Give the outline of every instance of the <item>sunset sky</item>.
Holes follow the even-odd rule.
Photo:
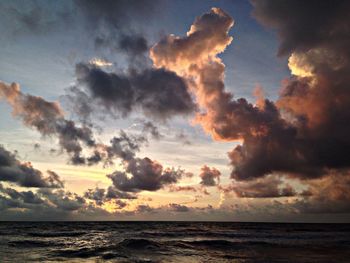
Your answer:
[[[105,0],[39,1],[1,0],[0,8],[0,220],[183,220],[349,222],[350,216],[350,1],[255,0],[199,1],[192,0],[156,1]]]

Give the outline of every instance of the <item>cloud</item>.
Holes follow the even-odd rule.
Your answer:
[[[147,138],[143,136],[130,136],[121,130],[119,135],[112,138],[109,145],[101,143],[97,143],[93,135],[93,131],[87,126],[77,127],[74,121],[64,119],[63,112],[58,104],[53,102],[48,102],[41,98],[21,93],[18,84],[7,85],[0,82],[0,98],[6,99],[13,108],[14,115],[21,117],[25,125],[36,128],[42,135],[54,136],[58,137],[60,146],[69,154],[71,163],[76,165],[81,164],[93,165],[102,162],[107,165],[113,163],[114,159],[120,159],[124,167],[125,171],[117,171],[108,176],[113,182],[116,188],[122,191],[127,191],[136,192],[142,190],[157,191],[165,185],[176,183],[185,173],[182,169],[165,168],[159,163],[148,158],[139,158],[135,156],[143,143],[147,142]],[[37,174],[39,173],[28,164],[20,166],[21,170]],[[98,202],[103,202],[103,200],[98,200],[98,196],[103,197],[102,189],[101,192],[91,192],[89,196]],[[58,180],[57,174],[49,171],[48,183],[53,183]],[[91,150],[92,154],[88,156],[81,156],[85,146]],[[151,130],[152,135],[157,135],[156,128],[148,123],[146,128]],[[7,175],[6,180],[17,180]],[[129,173],[133,176],[131,178],[127,177]]]
[[[330,176],[325,177],[315,180],[308,182],[309,187],[301,194],[304,198],[297,200],[293,205],[300,213],[323,214],[346,213],[350,213],[350,190],[349,192],[350,180],[349,171],[340,173],[333,171]]]
[[[184,115],[189,114],[195,110],[195,105],[188,91],[187,86],[183,79],[173,72],[163,69],[145,69],[139,72],[134,71],[127,74],[108,73],[96,67],[81,63],[76,65],[77,85],[83,89],[72,88],[69,95],[71,100],[75,101],[74,98],[77,98],[76,103],[83,103],[82,107],[88,107],[88,103],[93,102],[99,105],[99,108],[108,113],[125,117],[135,110],[140,110],[145,114],[150,117],[163,120],[169,118],[174,115]],[[82,101],[76,95],[84,94],[85,101]]]
[[[275,176],[271,175],[266,177],[257,179],[252,181],[242,182],[234,182],[231,186],[227,187],[219,187],[219,189],[226,193],[233,192],[235,193],[237,197],[242,198],[271,198],[286,197],[290,197],[297,196],[296,191],[288,183],[283,186],[284,182],[282,181],[280,176]]]
[[[105,38],[109,37],[111,42],[118,35],[126,31],[135,31],[132,25],[142,25],[145,21],[149,22],[156,16],[158,8],[162,5],[161,1],[153,0],[145,0],[142,4],[138,1],[133,0],[129,1],[124,0],[116,1],[107,0],[102,2],[97,0],[76,0],[56,5],[43,0],[38,0],[34,1],[27,1],[23,3],[13,1],[1,3],[1,14],[6,22],[11,25],[12,34],[33,34],[37,35],[46,34],[58,29],[65,29],[84,25],[78,29],[85,29],[85,34],[89,33],[92,38],[96,38],[103,33]]]
[[[155,212],[155,209],[151,207],[148,205],[139,205],[137,206],[135,211],[138,213],[151,213]]]
[[[289,54],[292,52],[304,52],[314,48],[316,46],[338,46],[342,46],[345,42],[349,42],[349,38],[347,38],[349,22],[348,13],[350,6],[348,1],[340,0],[333,1],[327,0],[320,5],[317,1],[308,1],[306,4],[301,1],[294,1],[290,0],[281,2],[277,0],[269,0],[257,1],[253,0],[252,3],[254,7],[253,15],[257,18],[258,21],[267,26],[276,29],[280,39],[279,55],[284,55]],[[312,20],[309,19],[312,12]]]
[[[13,111],[13,115],[21,119],[24,125],[35,129],[44,136],[54,136],[58,138],[61,147],[70,155],[72,164],[81,164],[85,162],[84,158],[81,156],[83,144],[89,147],[95,147],[96,143],[94,139],[92,130],[88,126],[77,127],[74,121],[64,119],[64,113],[60,106],[57,102],[49,102],[40,97],[33,96],[28,94],[24,94],[21,92],[18,84],[14,83],[10,85],[0,82],[0,99],[5,99],[12,107]]]
[[[275,106],[272,102],[266,101],[263,109],[256,107],[243,98],[237,99],[233,99],[233,95],[225,90],[224,79],[224,74],[225,66],[217,55],[223,52],[232,40],[229,31],[233,25],[233,20],[229,15],[219,8],[212,8],[210,12],[198,17],[193,24],[185,37],[168,36],[157,43],[151,48],[150,56],[155,66],[161,68],[165,68],[171,70],[186,79],[190,88],[194,93],[201,110],[196,117],[196,122],[201,124],[205,131],[212,135],[215,140],[233,141],[242,140],[249,136],[257,136],[264,133],[270,124],[278,126],[280,129],[284,129],[284,123],[280,118],[279,113]]]
[[[89,63],[90,64],[97,67],[106,67],[113,66],[113,63],[110,62],[104,59],[98,58],[94,58],[90,60]]]
[[[196,192],[199,190],[196,187],[192,186],[181,186],[175,185],[171,185],[168,187],[170,192],[179,192],[183,191],[188,192]]]
[[[322,6],[309,1],[306,6],[297,1],[286,1],[282,3],[275,1],[254,1],[254,13],[258,20],[264,24],[277,30],[281,41],[279,55],[290,55],[289,66],[294,76],[284,81],[280,97],[274,105],[283,121],[279,121],[266,126],[268,132],[258,137],[245,138],[243,146],[237,148],[230,153],[232,163],[236,168],[232,175],[238,179],[252,178],[275,172],[283,172],[303,179],[308,178],[316,178],[330,175],[329,171],[334,169],[340,172],[344,169],[349,169],[350,165],[347,157],[350,153],[350,141],[347,135],[350,131],[350,127],[345,120],[349,119],[350,113],[348,106],[350,102],[350,95],[348,87],[350,80],[348,75],[350,54],[348,50],[349,40],[348,34],[350,26],[350,19],[344,14],[350,10],[350,6],[347,2],[341,1],[332,2],[326,1]],[[308,20],[309,15],[306,10],[311,10],[316,19]]]
[[[114,173],[107,175],[113,182],[114,186],[118,189],[122,191],[131,192],[137,192],[143,190],[152,191],[156,191],[160,189],[165,185],[172,184],[176,183],[185,174],[185,170],[170,168],[164,168],[161,164],[146,157],[147,158],[135,158],[125,163],[125,171],[115,171]],[[128,176],[130,173],[131,177]]]
[[[5,34],[7,32],[13,36],[17,36],[25,34],[37,35],[48,34],[54,30],[62,28],[71,24],[73,16],[72,15],[69,6],[64,3],[58,6],[53,6],[47,5],[47,1],[29,1],[23,2],[9,1],[0,3],[0,15],[1,15],[4,28],[2,28]]]
[[[195,95],[201,111],[196,117],[196,121],[216,140],[239,141],[243,143],[228,153],[233,169],[231,176],[237,180],[252,180],[263,177],[269,174],[278,173],[303,179],[327,176],[330,169],[348,169],[349,165],[350,143],[347,130],[350,126],[344,121],[350,118],[350,112],[348,108],[350,95],[347,88],[350,80],[348,76],[349,64],[348,39],[342,32],[349,27],[349,20],[345,13],[349,5],[341,1],[335,3],[326,15],[327,6],[334,3],[328,2],[321,8],[309,1],[307,10],[312,9],[317,19],[306,22],[309,15],[301,2],[289,1],[281,3],[277,1],[254,1],[255,8],[254,13],[258,20],[276,29],[281,39],[281,54],[295,52],[289,62],[294,74],[303,73],[284,82],[280,98],[275,102],[260,99],[258,105],[253,105],[243,98],[235,99],[231,93],[225,91],[224,78],[225,67],[218,55],[231,43],[232,39],[228,33],[233,24],[233,19],[221,9],[215,8],[196,19],[185,37],[167,36],[151,48],[150,56],[156,67],[172,70],[185,79]],[[283,43],[291,43],[293,47],[285,48]],[[294,24],[295,18],[301,17],[300,21]],[[306,36],[306,31],[313,33]]]
[[[42,172],[36,169],[28,162],[21,162],[17,159],[15,155],[5,149],[4,147],[0,146],[0,181],[7,182],[15,183],[20,186],[27,187],[37,187],[41,188],[45,187],[52,188],[60,188],[64,185],[57,174],[52,171],[47,171],[47,176],[45,177]]]
[[[95,202],[98,206],[102,206],[105,202],[108,202],[112,200],[119,203],[118,206],[123,206],[123,204],[119,202],[121,199],[126,200],[137,199],[137,196],[124,192],[119,191],[113,187],[111,186],[106,189],[96,187],[95,189],[88,189],[84,194],[84,198],[95,201]]]
[[[164,136],[160,133],[160,132],[157,126],[155,126],[151,121],[147,121],[142,123],[143,128],[143,132],[150,133],[153,138],[157,140],[158,140]]]
[[[41,188],[35,192],[29,191],[18,191],[14,189],[10,188],[5,188],[0,183],[0,210],[5,211],[12,208],[24,208],[23,213],[29,212],[30,211],[40,213],[44,212],[48,213],[52,212],[56,214],[59,213],[71,213],[78,210],[83,208],[85,205],[85,199],[74,193],[69,192],[61,189],[55,190],[48,188]],[[20,211],[17,213],[21,214]]]
[[[20,90],[19,85],[14,83],[10,85],[0,82],[0,99],[4,99],[13,107],[13,115],[22,119],[23,123],[29,127],[34,128],[44,136],[49,136],[57,138],[62,149],[66,151],[70,157],[70,162],[75,165],[92,165],[100,162],[104,162],[108,164],[112,163],[114,158],[127,159],[133,158],[143,142],[147,142],[147,138],[143,136],[128,136],[124,131],[120,131],[120,136],[113,137],[110,141],[110,145],[106,145],[101,143],[97,143],[94,137],[93,130],[88,125],[77,126],[74,121],[65,119],[63,111],[58,103],[54,102],[49,102],[40,97],[24,94]],[[90,156],[83,156],[82,153],[85,146],[93,152]]]
[[[48,201],[49,201],[50,205],[53,205],[56,209],[69,212],[78,210],[83,207],[85,203],[85,199],[75,193],[72,193],[68,191],[60,190],[53,191],[48,189],[40,189],[39,191],[38,189],[38,194],[44,198]]]
[[[142,3],[134,0],[130,1],[123,0],[119,1],[108,0],[103,2],[96,0],[75,0],[74,3],[77,11],[85,23],[87,32],[93,40],[96,48],[103,51],[109,50],[113,52],[119,52],[127,56],[130,62],[135,66],[139,64],[146,64],[145,52],[148,50],[148,42],[145,36],[142,28],[145,24],[149,25],[162,12],[158,12],[163,4],[162,1],[155,0],[147,0]]]
[[[44,203],[44,200],[31,191],[26,191],[18,192],[17,190],[10,188],[4,188],[1,183],[0,186],[0,192],[8,196],[13,200],[19,201],[20,200],[24,202],[22,203],[33,204],[40,204]]]
[[[178,212],[187,212],[191,210],[187,207],[187,206],[179,204],[171,203],[170,205],[169,203],[169,208],[171,211]]]
[[[152,17],[156,8],[160,5],[159,1],[155,1],[147,0],[142,3],[136,0],[122,0],[118,1],[108,0],[102,2],[98,0],[75,0],[74,2],[78,9],[86,19],[89,24],[89,26],[95,29],[99,29],[102,25],[103,26],[110,30],[122,29],[127,26],[133,21],[143,21],[144,19],[148,19]]]
[[[148,51],[148,45],[147,41],[143,36],[137,35],[123,35],[120,40],[119,43],[119,49],[134,57],[135,56],[141,55]]]
[[[200,172],[199,176],[201,179],[200,185],[201,184],[205,186],[213,186],[217,185],[220,181],[220,180],[221,173],[217,169],[213,167],[211,168],[205,165],[201,168],[201,174]]]

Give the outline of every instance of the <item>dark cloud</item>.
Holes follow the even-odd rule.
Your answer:
[[[301,194],[304,198],[298,200],[292,205],[301,213],[321,214],[334,213],[350,213],[350,180],[349,171],[345,172],[336,172],[332,171],[330,176],[311,181],[308,183],[309,187]]]
[[[61,5],[51,6],[47,1],[41,0],[30,0],[25,2],[17,1],[3,1],[0,5],[0,14],[2,18],[2,26],[4,26],[3,31],[7,32],[9,29],[12,36],[16,36],[24,34],[38,35],[47,34],[53,31],[64,27],[72,23],[72,17],[70,5],[66,3],[62,3]]]
[[[95,153],[96,155],[96,159],[99,161],[103,160],[107,164],[113,164],[113,159],[117,158],[125,162],[127,162],[134,159],[142,144],[147,143],[147,138],[142,135],[140,136],[127,135],[122,129],[119,133],[119,135],[112,138],[109,145],[99,144],[97,149]]]
[[[82,209],[85,205],[85,199],[74,193],[62,190],[54,190],[47,188],[40,188],[37,192],[27,191],[18,191],[14,189],[10,188],[5,188],[0,183],[0,210],[5,211],[12,208],[23,208],[27,209],[24,212],[28,211],[40,213],[45,212],[50,213],[52,212],[56,214],[59,213],[70,213]]]
[[[342,47],[344,43],[349,43],[349,21],[348,12],[350,8],[350,3],[345,0],[327,0],[320,2],[316,0],[307,1],[297,0],[298,1],[290,0],[285,1],[271,0],[265,0],[261,1],[251,0],[254,8],[253,14],[260,22],[269,27],[276,29],[280,38],[279,55],[289,54],[292,52],[304,52],[313,49],[317,46],[337,46]],[[312,19],[309,18],[312,13]]]
[[[37,194],[48,201],[51,206],[53,205],[56,209],[69,212],[76,211],[80,209],[84,206],[85,202],[85,199],[75,193],[70,193],[72,192],[62,190],[58,190],[54,191],[49,189],[40,189]]]
[[[176,183],[185,173],[182,169],[167,168],[163,168],[161,164],[146,157],[147,158],[135,158],[125,163],[125,171],[116,171],[108,176],[113,182],[114,186],[118,189],[122,191],[131,192],[137,192],[142,190],[153,191],[160,190],[163,186]],[[128,176],[129,173],[131,177]]]
[[[124,131],[120,131],[120,135],[113,137],[110,141],[110,145],[106,145],[101,143],[97,143],[94,137],[93,131],[91,127],[86,125],[78,126],[74,121],[65,119],[63,111],[58,103],[54,102],[49,102],[40,97],[37,97],[22,93],[17,84],[8,85],[4,83],[0,82],[0,99],[5,99],[12,106],[14,115],[22,119],[23,123],[27,126],[34,128],[44,136],[56,137],[61,147],[70,157],[70,162],[75,165],[93,165],[102,162],[108,164],[113,163],[113,158],[119,158],[123,160],[127,160],[135,157],[135,152],[139,151],[140,147],[143,143],[147,142],[147,138],[142,135],[138,136],[128,136]],[[92,151],[91,156],[83,156],[84,146]]]
[[[48,171],[46,178],[42,173],[42,172],[34,168],[29,162],[25,163],[18,160],[15,155],[8,151],[0,145],[0,181],[15,183],[20,186],[27,187],[40,187],[59,188],[63,187],[63,183],[60,179],[58,175],[52,171]]]
[[[213,167],[211,168],[205,165],[201,168],[201,174],[200,172],[199,176],[201,179],[200,185],[201,184],[205,186],[213,186],[217,185],[220,181],[220,180],[221,173],[217,169]]]
[[[117,35],[135,30],[135,25],[142,25],[149,22],[157,15],[157,11],[162,5],[161,1],[153,0],[146,0],[141,3],[133,0],[129,1],[123,0],[117,1],[107,0],[103,1],[93,0],[77,0],[61,3],[58,5],[42,0],[30,0],[25,2],[17,1],[8,1],[0,4],[1,15],[8,24],[11,24],[12,33],[17,34],[29,33],[32,34],[46,34],[58,29],[67,29],[67,25],[71,28],[83,25],[85,28],[85,33],[89,33],[91,37],[97,38],[102,34],[109,38],[109,41],[115,40]]]
[[[171,211],[180,212],[187,212],[191,210],[187,207],[187,206],[179,204],[174,203],[170,203],[172,204],[169,204],[169,208]]]
[[[111,186],[106,190],[106,189],[96,187],[95,189],[89,189],[84,193],[84,197],[87,199],[95,201],[95,202],[98,206],[102,206],[105,202],[114,201],[119,207],[123,206],[123,208],[126,204],[126,203],[120,200],[124,200],[137,199],[137,196],[124,192],[122,192],[118,190]],[[124,206],[122,205],[125,204]]]
[[[151,213],[155,212],[155,209],[151,207],[148,205],[139,205],[137,206],[135,211],[138,213]]]
[[[339,172],[350,167],[348,156],[350,156],[350,141],[349,137],[350,127],[347,121],[350,117],[350,112],[348,106],[350,102],[350,93],[348,88],[350,79],[347,73],[350,69],[350,53],[348,49],[350,36],[350,19],[346,14],[350,9],[349,3],[345,1],[325,1],[321,3],[309,0],[306,5],[300,1],[256,1],[254,14],[261,22],[276,29],[281,39],[280,54],[290,54],[289,66],[294,76],[284,81],[280,98],[275,102],[276,115],[263,126],[265,131],[257,136],[245,136],[243,145],[236,148],[230,155],[235,170],[231,176],[238,179],[248,179],[275,172],[282,172],[303,178],[315,178],[329,175],[329,170],[337,169]],[[310,9],[315,19],[309,19]]]
[[[93,200],[97,203],[96,204],[100,206],[104,204],[105,200],[105,189],[95,187],[97,188],[93,189],[89,189],[84,193],[84,197],[87,199]]]
[[[107,188],[106,198],[109,199],[137,199],[137,196],[129,193],[125,192],[118,191],[118,190],[111,186]]]
[[[151,121],[147,121],[142,123],[143,128],[143,132],[148,133],[150,133],[153,138],[157,140],[161,139],[163,136],[160,132],[157,126],[155,126]]]
[[[113,51],[119,51],[127,55],[133,62],[143,60],[145,59],[144,54],[148,49],[148,44],[146,39],[142,33],[142,29],[143,25],[148,24],[156,17],[159,16],[159,12],[156,11],[160,9],[162,2],[157,0],[136,1],[128,1],[124,0],[118,1],[109,0],[105,1],[91,0],[74,0],[78,12],[83,18],[86,23],[88,30],[94,39],[95,45],[98,48],[108,48]]]
[[[133,56],[141,55],[148,51],[148,45],[147,41],[143,36],[137,35],[125,35],[123,36],[122,36],[119,42],[119,49]]]
[[[139,33],[133,35],[127,34],[108,36],[100,36],[95,39],[95,47],[101,50],[108,48],[115,52],[119,52],[125,55],[129,63],[134,67],[139,68],[143,67],[147,65],[147,59],[146,55],[149,48],[148,42],[146,38]]]
[[[199,190],[196,187],[192,186],[182,186],[174,185],[170,185],[169,187],[169,191],[172,192],[179,192],[183,191],[188,192],[196,192]]]
[[[103,1],[95,0],[75,0],[74,2],[79,10],[84,15],[91,27],[97,28],[101,26],[105,26],[109,29],[121,29],[129,23],[134,20],[139,21],[143,21],[143,19],[147,19],[153,15],[154,15],[154,12],[159,5],[159,1],[147,0],[142,2],[135,0],[118,0],[120,1],[108,0]]]
[[[35,151],[36,150],[40,150],[41,146],[39,143],[34,143],[33,147]]]
[[[254,13],[258,20],[276,29],[281,39],[280,54],[292,53],[288,64],[295,76],[284,82],[280,98],[275,102],[260,98],[255,105],[242,98],[237,99],[224,89],[224,65],[218,56],[232,41],[228,33],[233,24],[232,18],[221,9],[215,8],[196,19],[185,37],[168,36],[152,47],[150,54],[156,67],[164,67],[177,73],[191,83],[202,111],[195,120],[216,140],[231,141],[239,140],[243,143],[229,153],[233,168],[232,177],[237,180],[253,180],[275,172],[303,179],[327,176],[329,169],[348,169],[350,165],[348,158],[350,154],[349,124],[346,120],[350,119],[350,112],[348,106],[350,102],[349,86],[349,42],[350,22],[348,14],[350,5],[344,1],[326,1],[320,4],[310,0],[305,8],[303,1],[275,1],[254,1],[255,8]],[[316,20],[310,18],[311,13],[315,16]],[[287,48],[285,43],[292,45]]]
[[[228,187],[220,187],[218,188],[226,193],[233,191],[237,197],[244,198],[269,198],[288,197],[292,197],[297,195],[296,191],[289,184],[285,184],[280,177],[271,175],[266,177],[257,179],[253,181],[241,182],[237,182]]]
[[[71,99],[74,99],[76,94],[85,93],[86,99],[84,99],[83,104],[80,108],[84,108],[88,105],[85,101],[94,101],[99,105],[101,109],[113,115],[120,115],[125,117],[134,110],[141,110],[147,115],[153,118],[162,119],[166,119],[174,115],[189,114],[195,110],[195,105],[189,93],[186,82],[180,77],[173,72],[162,69],[146,69],[139,72],[135,71],[127,74],[108,73],[94,66],[80,63],[76,65],[77,84],[84,89],[77,91],[76,87],[72,89],[70,93]],[[77,97],[76,103],[81,102],[81,98]],[[91,111],[89,110],[84,113]]]
[[[0,82],[0,99],[5,99],[12,107],[14,116],[16,116],[20,118],[26,126],[36,129],[39,132],[44,136],[54,136],[58,138],[61,148],[67,152],[70,155],[72,164],[82,164],[86,162],[81,155],[84,145],[92,148],[96,146],[96,143],[93,137],[93,133],[90,127],[86,126],[78,127],[73,121],[65,119],[63,111],[57,102],[49,102],[40,97],[24,94],[20,90],[19,85],[14,83],[10,85]]]
[[[94,138],[91,128],[86,126],[77,127],[75,122],[65,119],[59,104],[46,101],[39,97],[35,97],[21,93],[17,84],[7,85],[0,82],[0,98],[6,99],[13,108],[14,114],[22,118],[23,122],[28,126],[36,128],[41,134],[49,136],[57,136],[60,145],[70,156],[70,160],[72,164],[85,164],[92,165],[101,162],[108,164],[112,164],[114,159],[120,159],[126,171],[117,171],[109,176],[113,181],[116,188],[123,191],[129,191],[136,192],[142,190],[154,191],[160,189],[164,185],[176,183],[185,173],[182,169],[166,168],[165,170],[161,164],[148,158],[137,158],[135,153],[139,151],[141,145],[147,142],[147,138],[142,135],[138,136],[130,136],[121,130],[119,135],[112,138],[109,145],[101,143],[97,143]],[[31,173],[34,174],[29,178],[41,178],[41,174],[30,166],[21,164],[20,166],[21,171],[25,171],[24,175]],[[24,180],[28,177],[23,176],[19,178],[12,174],[6,174],[3,172],[3,177],[6,175],[6,180],[11,181],[22,180],[21,184],[30,184]],[[48,183],[52,184],[58,180],[58,176],[54,172],[49,172],[49,177],[45,179]],[[86,157],[81,155],[85,146],[92,151],[92,155]],[[98,195],[103,196],[102,192],[97,193],[90,192],[90,196],[98,202],[103,202],[97,199]],[[155,127],[148,124],[146,129],[151,129],[151,133],[157,135]],[[132,174],[131,178],[126,174]]]
[[[146,39],[142,32],[143,24],[145,20],[149,23],[156,15],[161,5],[161,1],[153,1],[149,0],[143,1],[128,1],[124,0],[118,1],[113,1],[83,0],[76,0],[75,2],[77,10],[81,14],[87,25],[88,30],[93,37],[94,38],[95,46],[100,49],[109,49],[114,52],[117,51],[127,55],[132,63],[136,65],[138,63],[145,64],[146,59],[145,54],[148,49],[148,44]]]
[[[40,204],[44,203],[44,200],[42,199],[37,195],[31,191],[24,191],[20,192],[14,189],[10,188],[4,188],[0,183],[0,192],[5,195],[6,195],[13,200],[18,201],[20,200],[21,201],[24,203],[31,204]]]

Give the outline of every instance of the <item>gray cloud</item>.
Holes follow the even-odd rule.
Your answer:
[[[87,126],[77,127],[74,121],[65,119],[64,116],[63,111],[57,102],[49,102],[40,97],[24,94],[20,90],[19,85],[14,83],[10,85],[0,82],[0,99],[5,99],[12,107],[14,116],[16,116],[21,119],[24,125],[35,129],[44,136],[54,136],[58,138],[61,147],[70,155],[72,164],[81,164],[85,162],[84,158],[81,156],[83,144],[89,147],[95,147],[96,143],[94,139],[92,130]]]
[[[113,181],[114,186],[118,189],[122,191],[131,192],[137,192],[143,190],[151,191],[155,191],[161,189],[164,185],[173,184],[177,182],[184,174],[185,176],[185,171],[180,169],[168,168],[164,168],[161,164],[146,157],[147,158],[135,158],[125,163],[125,171],[121,172],[117,171],[107,176]],[[132,177],[127,177],[129,173]]]
[[[219,187],[219,189],[226,193],[233,191],[237,197],[242,198],[269,198],[290,197],[297,196],[296,191],[288,184],[284,184],[280,176],[275,176],[271,175],[266,177],[257,179],[252,181],[238,182],[233,183],[230,187]]]
[[[285,55],[295,51],[300,52],[305,52],[318,46],[336,46],[340,47],[349,42],[347,37],[349,33],[348,29],[349,23],[348,13],[350,6],[349,2],[345,0],[328,0],[324,1],[320,4],[318,0],[313,0],[305,2],[300,0],[295,1],[291,0],[284,1],[272,0],[265,0],[261,1],[251,0],[254,7],[253,15],[263,24],[269,27],[276,29],[280,38],[279,55]],[[313,14],[311,20],[309,14]]]
[[[143,128],[143,132],[148,133],[150,133],[153,138],[157,140],[158,140],[164,136],[160,133],[160,132],[157,126],[155,126],[151,121],[147,121],[142,123]]]
[[[15,183],[20,186],[27,187],[39,187],[59,188],[63,187],[63,183],[60,179],[58,175],[52,171],[48,171],[46,178],[42,173],[42,172],[36,169],[29,163],[24,163],[17,160],[16,156],[1,146],[0,147],[0,181]]]
[[[184,115],[189,114],[195,110],[195,105],[189,93],[186,82],[180,77],[173,72],[162,69],[145,69],[141,71],[133,71],[127,74],[108,73],[94,66],[80,63],[76,65],[77,85],[84,89],[77,89],[77,87],[70,89],[70,100],[73,100],[78,95],[76,103],[81,103],[81,98],[79,94],[84,93],[86,98],[80,108],[85,108],[88,104],[84,102],[89,102],[93,101],[99,105],[102,110],[113,115],[126,116],[135,110],[140,110],[145,114],[150,117],[163,120],[175,115]],[[91,112],[90,109],[84,112]]]
[[[169,208],[171,211],[180,212],[187,212],[191,210],[187,207],[187,206],[179,204],[174,203],[170,203],[172,204],[169,204]]]
[[[213,167],[211,168],[205,165],[201,168],[201,174],[200,172],[199,176],[201,179],[200,185],[201,184],[205,186],[213,186],[217,185],[220,181],[220,180],[221,173],[217,169]]]
[[[44,136],[49,136],[57,138],[61,147],[70,157],[70,162],[75,165],[93,165],[103,161],[107,164],[112,163],[114,158],[127,159],[134,158],[135,152],[139,151],[140,147],[143,143],[147,142],[147,138],[142,135],[138,136],[129,136],[122,130],[119,136],[113,137],[110,141],[110,145],[105,145],[101,143],[97,143],[94,137],[93,131],[90,126],[83,125],[79,128],[74,121],[65,119],[63,111],[58,103],[54,102],[49,102],[40,97],[37,97],[22,93],[17,84],[8,85],[4,83],[0,82],[0,99],[4,99],[12,106],[14,115],[22,119],[23,123],[29,127],[34,128]],[[93,152],[90,156],[83,156],[82,153],[85,146]]]
[[[82,209],[85,205],[85,199],[74,193],[62,190],[54,190],[47,188],[40,188],[37,192],[27,191],[18,191],[14,189],[10,188],[5,188],[0,183],[0,210],[5,211],[12,208],[26,208],[28,211],[40,213],[40,214],[44,212],[51,213],[69,213]],[[19,211],[18,214],[22,214]]]
[[[122,205],[126,203],[120,200],[126,200],[137,199],[137,196],[124,192],[122,192],[111,186],[106,189],[96,187],[95,189],[89,189],[84,193],[84,197],[87,199],[95,201],[95,202],[98,206],[102,206],[105,202],[108,202],[112,200],[117,203],[116,204],[121,207]]]
[[[348,14],[350,7],[348,1],[324,1],[321,5],[316,1],[308,1],[305,6],[303,1],[253,1],[255,17],[265,25],[276,30],[280,38],[279,55],[289,55],[289,66],[294,76],[284,82],[280,98],[276,101],[274,106],[276,113],[261,126],[265,129],[257,136],[244,136],[244,143],[229,154],[235,169],[231,176],[237,179],[250,179],[263,176],[269,173],[280,172],[304,179],[321,177],[330,175],[328,171],[336,169],[340,172],[350,168],[348,157],[350,153],[349,126],[347,121],[350,117],[350,112],[348,106],[350,102],[350,95],[348,87],[350,80],[348,73],[350,66],[349,38],[350,20]]]

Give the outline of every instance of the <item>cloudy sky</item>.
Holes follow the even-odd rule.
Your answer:
[[[0,214],[0,220],[193,220],[346,222],[350,221],[350,49],[350,5],[348,1],[255,0],[199,1],[192,0],[156,1],[105,0],[37,1],[3,0],[0,4]]]

